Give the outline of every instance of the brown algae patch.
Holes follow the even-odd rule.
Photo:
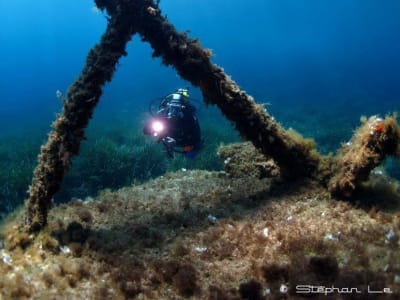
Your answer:
[[[332,200],[326,190],[312,182],[284,183],[266,178],[234,178],[223,172],[187,171],[168,174],[145,184],[124,188],[114,192],[106,190],[95,199],[76,200],[55,207],[50,211],[48,228],[37,236],[23,235],[18,227],[23,217],[19,214],[4,223],[2,247],[0,251],[0,296],[5,299],[265,299],[281,298],[296,299],[301,296],[296,288],[300,285],[347,287],[354,286],[366,295],[368,288],[378,290],[389,289],[393,294],[380,294],[385,299],[395,299],[400,293],[400,258],[399,252],[400,214],[396,212],[382,212],[376,209],[360,209],[347,202]]]

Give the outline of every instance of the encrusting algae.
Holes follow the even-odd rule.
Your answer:
[[[333,200],[325,188],[309,180],[288,185],[280,178],[233,177],[224,172],[190,171],[167,174],[145,184],[124,188],[115,192],[105,191],[95,199],[76,200],[55,207],[49,212],[48,226],[37,235],[22,235],[17,226],[24,214],[18,213],[4,224],[0,266],[0,295],[5,299],[262,299],[300,299],[306,286],[321,286],[342,289],[355,286],[366,298],[368,290],[383,291],[377,299],[398,299],[400,292],[400,213],[380,212],[379,208],[359,209],[346,202]],[[355,299],[352,295],[343,295],[343,299]],[[337,299],[337,291],[332,298]]]
[[[362,117],[362,125],[355,133],[351,141],[345,144],[337,157],[337,169],[329,184],[329,189],[331,193],[338,196],[351,197],[355,189],[363,182],[367,180],[371,170],[381,164],[387,155],[399,156],[400,142],[400,129],[396,121],[396,116],[389,116],[384,119],[373,116],[368,119]]]

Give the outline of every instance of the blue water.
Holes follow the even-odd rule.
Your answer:
[[[351,0],[324,1],[318,0],[224,0],[214,1],[162,0],[160,5],[164,15],[181,31],[190,30],[189,36],[199,38],[203,46],[213,50],[213,62],[223,67],[239,85],[261,103],[269,102],[268,110],[286,127],[292,127],[305,135],[314,137],[325,152],[333,150],[351,136],[351,130],[358,125],[360,116],[398,111],[400,107],[400,17],[400,0]],[[62,105],[56,97],[56,89],[65,92],[81,71],[88,51],[99,39],[106,26],[106,19],[103,13],[95,10],[93,1],[42,0],[38,1],[24,0],[0,1],[0,124],[1,136],[11,137],[16,134],[17,143],[24,144],[23,134],[39,128],[44,134]],[[128,46],[128,56],[122,59],[112,82],[106,86],[104,94],[94,116],[94,124],[107,127],[107,122],[114,120],[137,120],[146,111],[149,100],[190,84],[181,80],[173,69],[162,65],[160,59],[152,59],[150,46],[142,42],[135,36]],[[192,86],[191,91],[195,98],[202,99],[199,91]],[[202,110],[202,118],[207,119],[207,110]],[[38,144],[47,138],[43,133]],[[136,121],[128,124],[139,127]]]
[[[399,109],[400,47],[400,2],[387,0],[321,1],[298,0],[268,1],[263,0],[197,1],[176,0],[160,2],[163,11],[179,30],[190,30],[192,37],[199,37],[204,47],[211,48],[215,55],[213,61],[222,66],[243,88],[260,101],[269,101],[275,106],[291,103],[316,106],[323,111],[335,101],[350,103],[357,102],[355,110],[368,111],[368,106],[377,106],[371,111],[382,112]],[[44,0],[37,2],[26,0],[2,1],[0,3],[0,47],[1,62],[0,91],[1,95],[0,112],[2,116],[21,118],[28,117],[30,110],[40,107],[43,114],[54,112],[59,108],[55,93],[58,88],[64,92],[80,72],[87,53],[91,46],[98,41],[106,25],[104,15],[93,11],[94,2],[86,1]],[[128,48],[129,56],[123,60],[113,82],[108,86],[103,101],[105,106],[119,107],[127,102],[143,104],[150,97],[157,96],[177,87],[180,83],[173,70],[163,67],[158,59],[150,59],[150,48],[135,38]]]

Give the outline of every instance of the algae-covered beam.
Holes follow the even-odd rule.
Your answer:
[[[178,32],[166,19],[161,16],[160,11],[153,1],[143,0],[94,0],[100,9],[106,9],[109,15],[108,26],[99,44],[90,50],[82,73],[69,89],[62,112],[53,124],[54,130],[50,132],[48,142],[42,147],[29,191],[29,197],[26,202],[26,224],[29,231],[39,230],[47,224],[47,214],[53,196],[59,189],[63,178],[71,163],[71,158],[79,153],[80,144],[84,137],[84,131],[100,98],[104,84],[111,80],[119,58],[125,54],[125,47],[134,32],[139,31],[144,40],[148,40],[154,49],[154,56],[162,56],[165,64],[175,66],[181,76],[201,88],[206,101],[218,105],[225,115],[236,124],[237,129],[245,138],[250,140],[266,154],[274,157],[286,173],[308,175],[315,170],[318,160],[312,153],[313,145],[307,141],[292,138],[258,105],[227,76],[223,70],[210,62],[210,51],[201,48],[199,43]]]
[[[80,144],[84,137],[84,131],[101,96],[103,84],[112,79],[118,60],[125,54],[126,44],[135,32],[140,33],[143,40],[149,41],[154,50],[154,56],[162,57],[164,64],[174,66],[182,77],[201,89],[206,102],[217,105],[221,110],[234,124],[243,137],[250,141],[266,155],[276,160],[280,167],[283,175],[297,176],[301,175],[310,176],[321,170],[321,161],[325,160],[318,155],[313,142],[283,129],[265,110],[261,105],[257,105],[251,96],[247,95],[223,70],[210,61],[211,51],[201,47],[198,41],[188,38],[185,33],[180,33],[164,18],[156,4],[151,0],[95,0],[97,6],[109,14],[108,26],[100,42],[89,53],[82,73],[69,89],[62,112],[53,124],[54,130],[50,132],[48,141],[42,148],[29,192],[29,198],[26,202],[27,210],[26,223],[28,231],[40,230],[47,222],[47,214],[52,198],[59,188],[62,180],[70,165],[71,158],[79,153]],[[368,164],[368,168],[360,168],[359,174],[365,174],[367,169],[384,158],[381,152],[387,151],[387,142],[383,141],[382,146],[377,148],[378,158],[366,158],[374,162]],[[330,185],[333,192],[338,192],[357,183],[357,179],[342,184],[341,180],[333,178]],[[349,166],[346,159],[342,163],[343,174],[349,174],[345,170],[357,168],[357,164]],[[373,139],[371,143],[379,143],[381,139]],[[366,176],[354,176],[361,179]]]
[[[102,88],[105,83],[111,80],[117,63],[121,56],[126,55],[125,48],[133,33],[132,27],[127,25],[130,21],[131,13],[119,7],[114,9],[115,18],[110,19],[100,42],[91,49],[87,57],[86,63],[81,74],[69,89],[64,104],[63,110],[52,125],[54,129],[50,132],[47,143],[41,147],[41,152],[38,158],[38,164],[34,171],[34,175],[29,190],[29,198],[26,202],[27,213],[26,218],[26,223],[28,231],[37,231],[47,224],[47,213],[54,195],[59,189],[62,180],[71,163],[71,158],[79,153],[80,143],[85,138],[84,130],[89,121],[102,93]]]
[[[329,190],[333,195],[347,198],[351,197],[356,189],[362,182],[367,180],[371,170],[383,162],[386,156],[390,155],[394,156],[399,155],[400,139],[400,129],[396,121],[395,117],[389,116],[384,119],[378,118],[377,116],[373,116],[368,119],[364,118],[362,126],[356,130],[350,142],[346,143],[339,152],[336,159],[337,163],[336,170],[329,183]]]
[[[135,30],[141,35],[142,39],[148,41],[154,50],[153,56],[162,57],[164,65],[171,65],[176,68],[180,76],[201,89],[206,102],[217,105],[226,117],[234,123],[236,128],[244,138],[250,141],[266,155],[275,158],[285,176],[310,176],[316,170],[319,163],[319,157],[316,153],[314,143],[310,140],[305,139],[300,136],[284,130],[266,111],[261,105],[256,104],[252,97],[244,91],[219,67],[210,61],[211,51],[207,49],[203,49],[198,41],[187,37],[186,33],[180,33],[161,14],[160,10],[153,1],[133,1],[143,6],[134,14],[135,24]],[[106,9],[111,16],[117,2],[96,0],[97,5],[102,9]],[[145,10],[148,14],[142,14]]]
[[[185,33],[179,33],[161,14],[160,10],[150,1],[143,1],[143,3],[151,13],[141,15],[142,19],[136,18],[135,30],[141,35],[143,40],[149,41],[154,50],[153,56],[161,56],[164,64],[174,66],[181,77],[189,81],[194,85],[200,87],[206,102],[217,105],[228,119],[234,122],[237,129],[244,138],[250,141],[268,157],[272,157],[279,165],[282,175],[291,177],[304,176],[310,176],[315,178],[325,185],[330,178],[330,191],[335,195],[349,195],[352,186],[356,186],[368,178],[369,173],[376,165],[380,164],[387,155],[394,155],[394,148],[398,147],[399,141],[399,131],[395,118],[386,118],[378,127],[383,125],[383,131],[378,135],[371,135],[368,143],[357,149],[362,151],[364,157],[351,163],[353,155],[349,153],[334,162],[330,156],[322,156],[317,153],[313,141],[304,138],[294,132],[283,129],[267,112],[261,105],[256,104],[252,97],[242,90],[221,68],[210,61],[211,51],[202,48],[198,40],[188,38]],[[356,136],[354,144],[363,143]],[[335,176],[335,171],[340,173]]]

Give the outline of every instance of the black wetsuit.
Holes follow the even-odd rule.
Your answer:
[[[181,108],[174,109],[167,117],[168,126],[169,128],[168,132],[168,136],[174,138],[176,142],[176,146],[180,147],[191,146],[197,146],[200,142],[201,139],[200,128],[196,114],[196,108],[190,104],[186,103],[181,103]]]
[[[198,148],[201,143],[201,133],[199,123],[196,114],[196,108],[187,101],[190,101],[182,95],[178,94],[172,94],[168,96],[161,102],[158,110],[154,117],[159,118],[165,122],[166,131],[160,136],[160,140],[168,137],[175,140],[174,146],[183,148],[188,147]],[[147,124],[144,129],[144,133],[150,135],[152,134],[151,129],[151,124]]]

